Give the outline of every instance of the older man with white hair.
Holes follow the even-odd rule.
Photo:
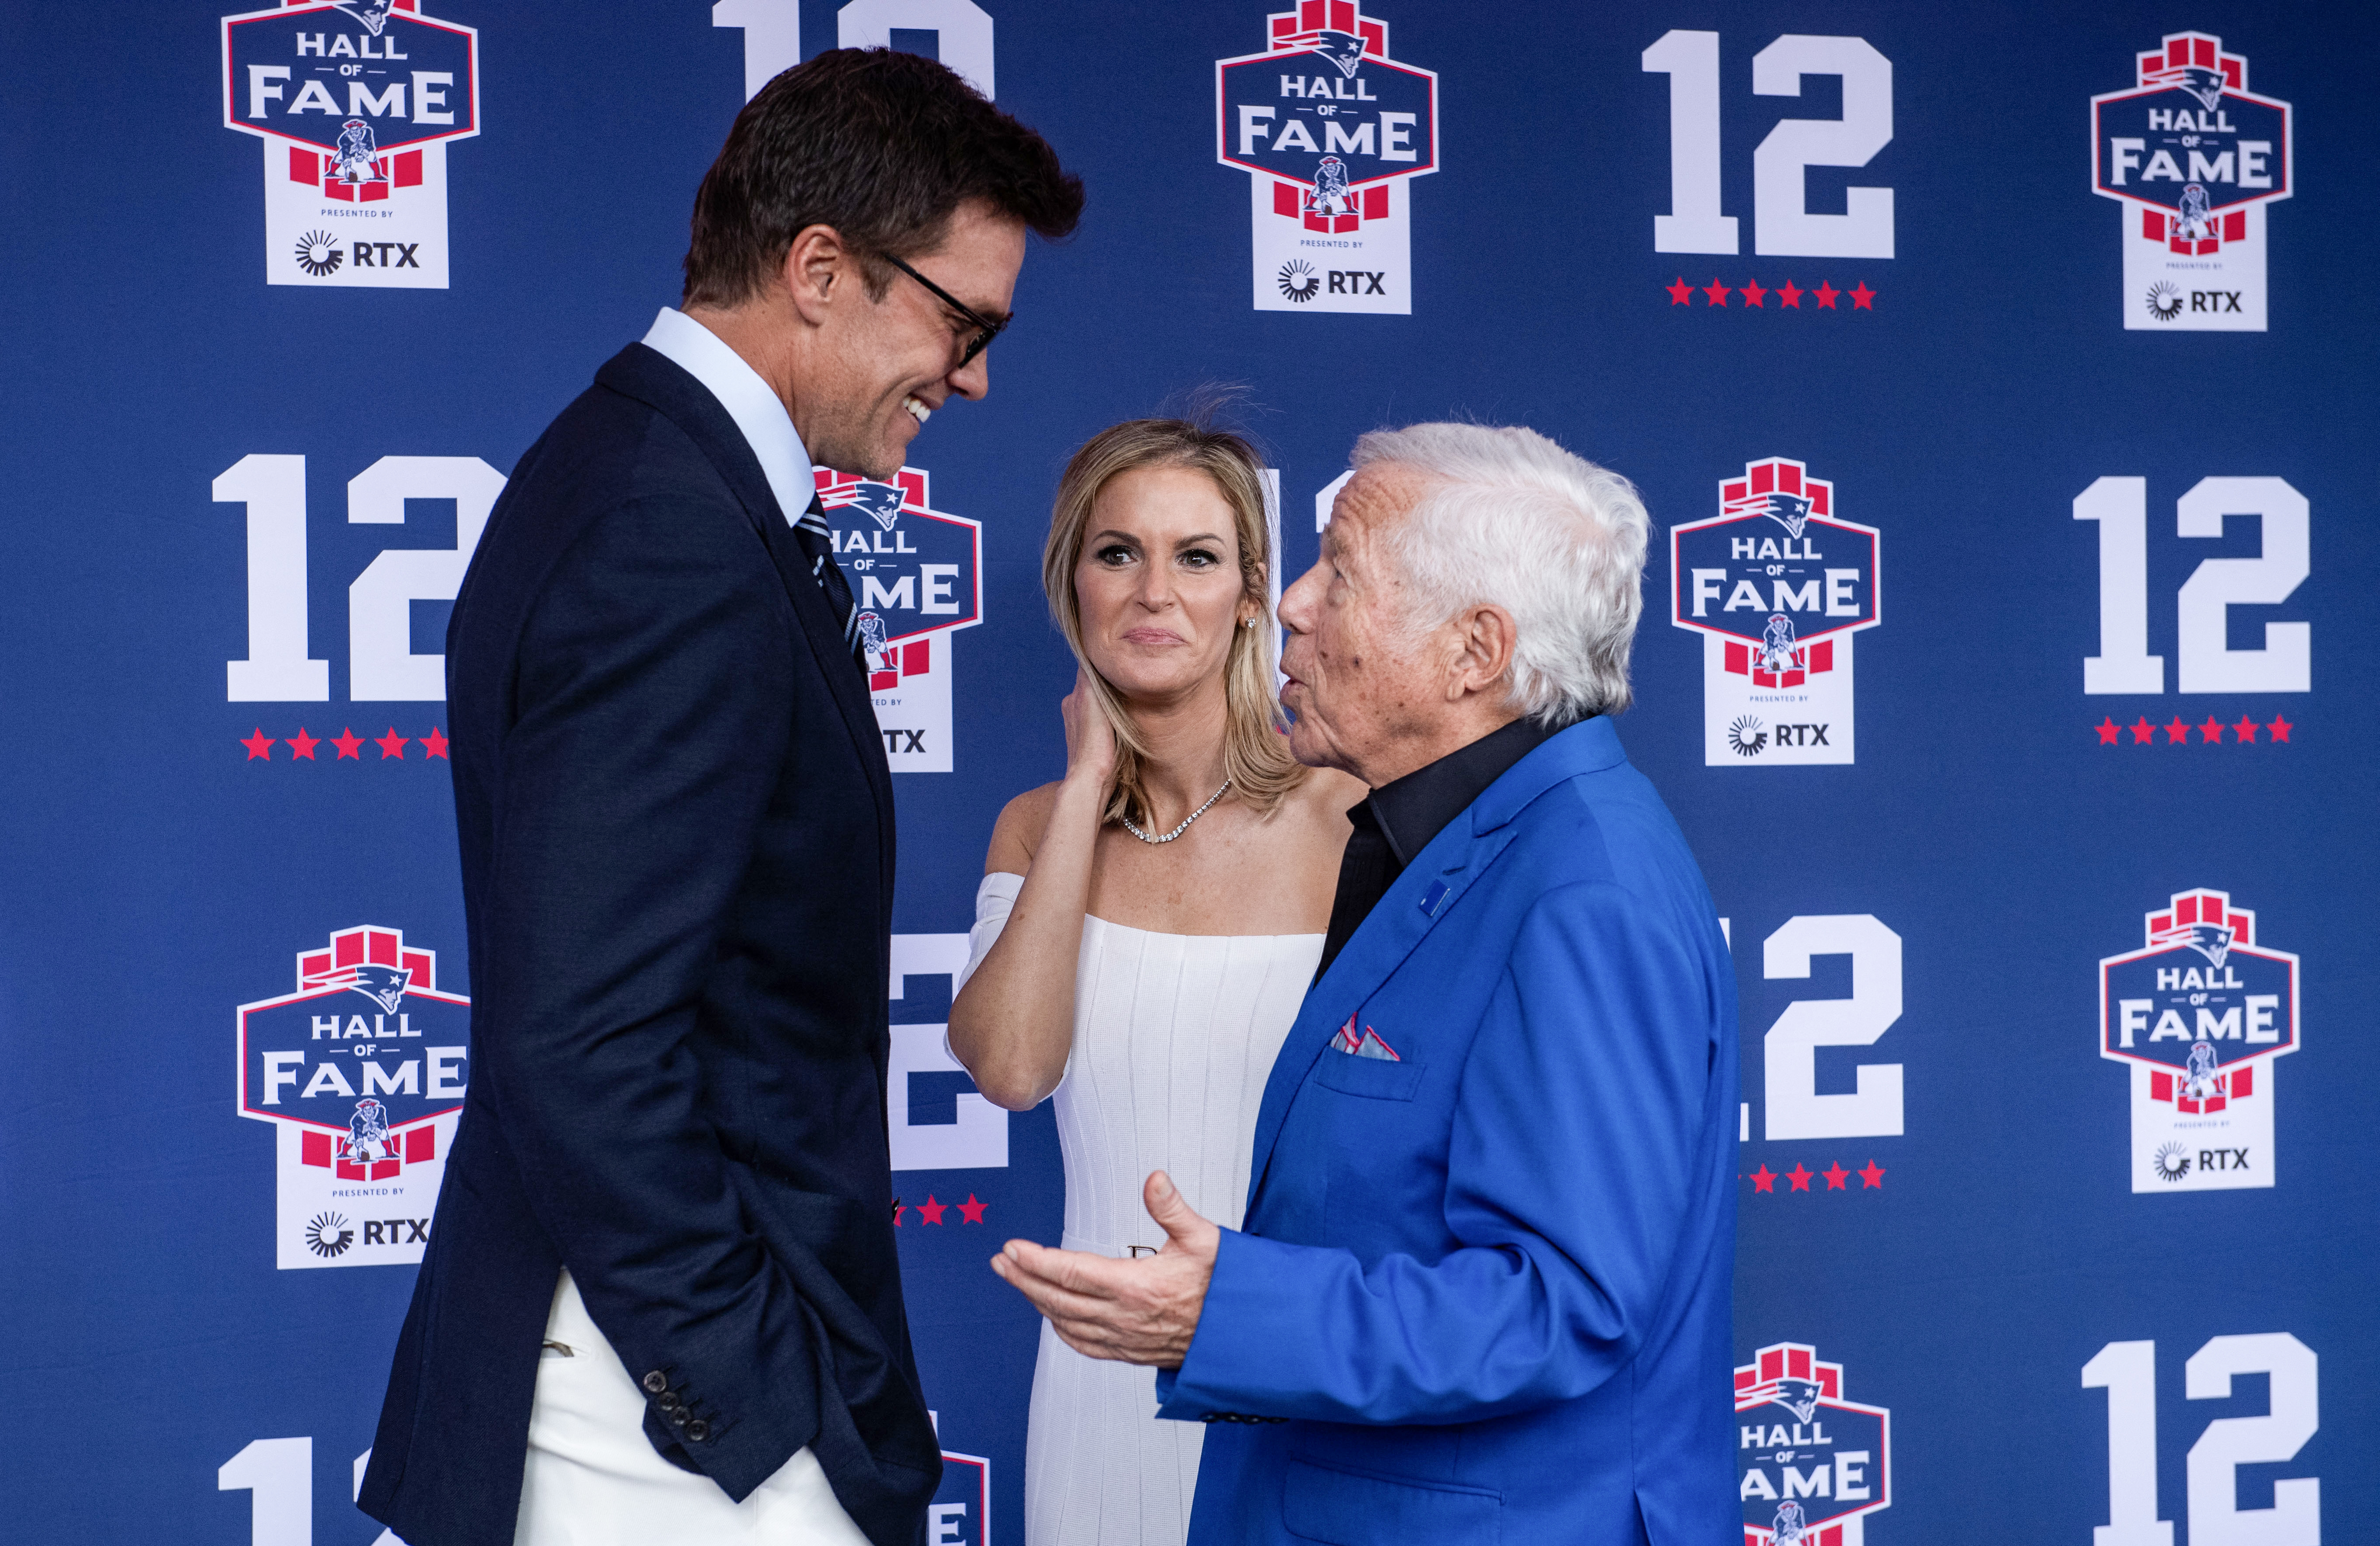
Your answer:
[[[1624,707],[1649,521],[1631,484],[1526,429],[1427,423],[1362,438],[1316,566],[1281,598],[1293,748],[1301,761],[1357,774],[1373,793],[1354,809],[1321,969],[1272,1071],[1257,1128],[1245,1228],[1223,1231],[1191,1211],[1161,1172],[1148,1178],[1145,1202],[1169,1239],[1155,1256],[1122,1261],[1011,1241],[995,1264],[1082,1353],[1158,1367],[1160,1417],[1210,1422],[1190,1532],[1191,1542],[1572,1542],[1671,1546],[1736,1539],[1730,1340],[1737,1048],[1733,969],[1701,873],[1661,799],[1627,761],[1609,717]]]

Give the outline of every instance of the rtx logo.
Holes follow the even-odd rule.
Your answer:
[[[1775,744],[1779,747],[1825,747],[1829,744],[1828,738],[1828,724],[1780,724],[1774,727]]]
[[[430,1217],[414,1219],[367,1220],[363,1222],[363,1243],[367,1245],[383,1245],[427,1244],[429,1237]]]
[[[419,268],[416,254],[419,243],[355,241],[350,245],[350,261],[356,268]]]
[[[1333,294],[1386,296],[1383,285],[1387,271],[1326,271],[1328,293]]]

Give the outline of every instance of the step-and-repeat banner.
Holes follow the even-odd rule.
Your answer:
[[[985,402],[940,413],[894,483],[820,472],[840,554],[869,613],[873,691],[902,805],[890,1120],[901,1247],[925,1385],[952,1461],[931,1540],[1016,1542],[1035,1318],[985,1267],[1007,1236],[1057,1237],[1063,1183],[1050,1115],[990,1107],[941,1046],[985,840],[1003,801],[1062,770],[1058,703],[1074,672],[1037,590],[1049,497],[1068,451],[1101,426],[1227,382],[1277,471],[1286,567],[1307,565],[1360,431],[1450,415],[1532,425],[1638,481],[1658,524],[1624,742],[1679,813],[1729,921],[1744,1009],[1735,1408],[1744,1546],[2297,1546],[2380,1539],[2380,1227],[2367,1141],[2376,1095],[2374,522],[2380,17],[2364,6],[2151,3],[1953,8],[1843,0],[1643,0],[1598,8],[1384,1],[654,0],[522,8],[467,0],[10,6],[4,30],[0,607],[0,1333],[14,1395],[0,1417],[0,1535],[39,1540],[374,1543],[352,1501],[472,1065],[440,650],[448,605],[514,460],[600,364],[674,299],[692,192],[740,103],[776,70],[838,43],[931,53],[1049,137],[1090,193],[1079,237],[1030,253]]]

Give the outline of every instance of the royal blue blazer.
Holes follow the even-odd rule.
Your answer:
[[[1597,717],[1559,732],[1512,767],[1415,858],[1311,991],[1271,1073],[1257,1123],[1245,1229],[1227,1232],[1186,1361],[1159,1379],[1161,1417],[1209,1421],[1189,1534],[1193,1546],[1301,1541],[1709,1546],[1741,1534],[1731,1455],[1730,1317],[1738,1068],[1736,1007],[1730,953],[1699,869],[1662,800],[1626,759],[1609,720]],[[1354,1055],[1330,1045],[1350,1018],[1397,1055]]]

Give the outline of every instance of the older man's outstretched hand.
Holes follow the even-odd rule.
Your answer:
[[[1181,1366],[1196,1331],[1218,1252],[1220,1230],[1192,1210],[1163,1171],[1151,1173],[1144,1186],[1145,1208],[1168,1238],[1156,1254],[1127,1260],[1048,1248],[1025,1240],[1011,1240],[991,1262],[993,1271],[1029,1299],[1067,1345],[1087,1357],[1167,1369]]]

